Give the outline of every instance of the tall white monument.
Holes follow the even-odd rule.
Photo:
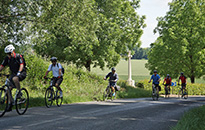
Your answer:
[[[129,85],[134,86],[135,86],[135,82],[136,81],[132,80],[131,67],[131,60],[132,54],[131,56],[131,51],[129,51],[128,54],[128,80],[127,81]]]

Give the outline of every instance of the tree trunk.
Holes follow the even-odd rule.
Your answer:
[[[191,83],[195,83],[195,76],[192,75],[191,78]]]
[[[84,65],[87,70],[90,71],[91,71],[91,67],[90,69],[91,64],[91,60],[87,60],[85,65]]]

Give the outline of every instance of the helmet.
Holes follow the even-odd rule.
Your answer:
[[[155,73],[157,73],[157,70],[152,71]]]
[[[6,46],[4,50],[5,53],[12,53],[15,49],[15,48],[11,43],[10,45]]]
[[[116,69],[114,67],[110,70],[112,71],[116,71]]]
[[[52,61],[57,61],[57,58],[55,57],[53,57],[49,60]]]
[[[181,72],[181,76],[182,75],[185,73]]]
[[[168,77],[171,75],[167,74],[167,78]]]

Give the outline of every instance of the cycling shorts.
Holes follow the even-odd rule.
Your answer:
[[[58,86],[60,86],[61,82],[62,84],[63,79],[62,75],[59,79],[55,77],[53,78],[53,82],[52,83],[54,87],[57,82]]]
[[[183,87],[186,88],[186,83],[182,83],[181,85],[182,89]]]
[[[116,86],[116,83],[110,82],[109,84],[111,88],[111,86],[114,87]]]
[[[17,76],[19,78],[19,81],[23,81],[26,77],[27,76],[26,71],[23,71],[19,74],[21,75],[16,76],[18,75],[15,74],[11,74],[9,79],[12,83],[14,86],[13,77]]]

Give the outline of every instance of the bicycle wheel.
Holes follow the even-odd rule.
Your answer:
[[[103,101],[106,101],[108,99],[109,93],[108,86],[103,93]]]
[[[59,94],[57,90],[56,95],[56,103],[59,108],[62,104],[63,98],[62,96],[61,98]]]
[[[24,88],[22,88],[20,92],[22,93],[20,95],[22,96],[20,98],[16,98],[15,102],[16,108],[17,113],[20,115],[22,115],[27,111],[29,103],[29,96],[28,91]]]
[[[6,90],[4,88],[0,88],[0,117],[2,117],[5,113],[7,109],[8,105],[8,95],[6,94]]]
[[[180,89],[178,93],[178,98],[181,98],[182,96],[182,90]]]
[[[188,97],[188,91],[186,90],[185,89],[183,95],[184,99],[187,99]]]
[[[52,105],[54,98],[55,95],[53,90],[49,87],[49,88],[46,89],[45,98],[45,103],[46,107],[50,108]]]
[[[156,92],[156,88],[153,88],[152,95],[152,99],[154,100],[158,100],[158,98],[156,97],[158,97]]]

